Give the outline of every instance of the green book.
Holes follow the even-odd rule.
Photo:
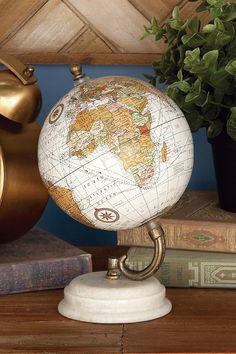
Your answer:
[[[211,252],[201,251],[175,250],[167,249],[164,260],[160,268],[155,275],[159,279],[161,283],[167,287],[190,287],[213,288],[236,288],[236,254],[230,253]],[[126,263],[132,270],[140,270],[148,266],[152,259],[153,253],[153,249],[146,247],[131,247],[128,252],[128,258]]]

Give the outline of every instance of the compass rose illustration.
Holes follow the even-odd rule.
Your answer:
[[[120,217],[118,213],[118,212],[113,209],[107,208],[98,208],[100,209],[95,209],[94,215],[96,219],[102,222],[107,223],[112,223],[118,221]]]
[[[63,104],[59,104],[59,105],[55,107],[55,108],[51,113],[49,117],[49,123],[52,124],[56,122],[59,118],[61,115],[64,108],[64,105]]]

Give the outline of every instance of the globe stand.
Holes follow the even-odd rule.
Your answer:
[[[58,311],[64,316],[76,320],[99,323],[126,323],[146,321],[161,317],[167,314],[171,311],[171,302],[166,298],[165,291],[165,287],[152,275],[160,266],[164,257],[165,248],[164,235],[162,228],[156,221],[153,220],[147,223],[149,234],[154,244],[154,255],[151,264],[142,271],[133,271],[128,268],[125,263],[127,256],[123,256],[119,259],[115,258],[110,258],[108,264],[108,272],[100,272],[88,273],[75,278],[71,282],[64,290],[64,298],[58,306]]]
[[[89,80],[83,74],[80,65],[72,65],[71,69],[75,82],[75,88],[65,95],[50,112],[45,121],[39,138],[39,170],[51,196],[61,208],[78,221],[99,229],[118,231],[127,226],[134,227],[140,222],[163,213],[176,203],[184,191],[192,171],[193,151],[192,136],[186,120],[183,114],[171,99],[145,82],[124,76],[114,76]],[[157,222],[148,221],[149,234],[154,243],[154,256],[150,265],[139,273],[129,269],[126,264],[126,256],[110,261],[111,265],[107,275],[103,272],[83,275],[73,280],[65,289],[64,299],[59,305],[59,312],[65,316],[73,319],[93,322],[112,323],[146,321],[166,315],[172,308],[165,295],[165,289],[152,275],[157,271],[164,257],[165,244],[163,231]]]

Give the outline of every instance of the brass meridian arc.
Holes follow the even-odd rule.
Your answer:
[[[125,275],[129,279],[138,281],[146,279],[153,275],[160,267],[164,258],[165,254],[165,239],[164,232],[161,226],[157,220],[150,220],[146,225],[148,229],[148,233],[153,242],[154,246],[154,253],[153,258],[150,264],[146,268],[141,271],[136,271],[129,269],[125,263],[127,259],[127,255],[121,256],[118,263],[121,273]]]

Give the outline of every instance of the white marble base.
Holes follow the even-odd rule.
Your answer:
[[[168,314],[171,310],[171,304],[165,295],[165,287],[154,277],[141,281],[133,281],[128,279],[123,276],[117,280],[110,280],[105,278],[106,272],[95,272],[82,275],[72,280],[70,284],[64,288],[64,298],[59,304],[58,309],[59,313],[66,317],[76,320],[99,323],[128,323],[145,321],[154,319]]]

